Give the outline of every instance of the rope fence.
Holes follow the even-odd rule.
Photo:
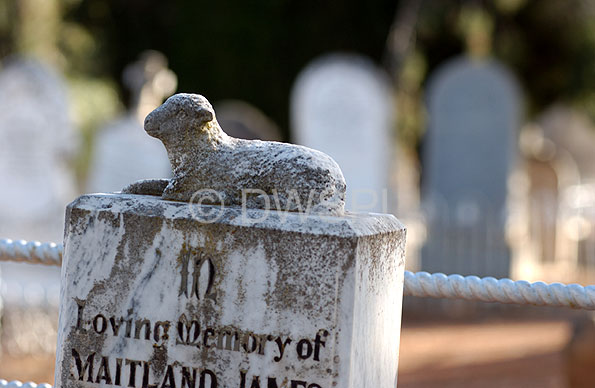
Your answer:
[[[0,380],[0,388],[52,388],[52,385],[48,384],[49,383],[38,384],[31,382],[27,382],[23,383],[19,381],[11,381],[9,382],[5,380],[1,379]]]
[[[595,310],[595,286],[583,286],[576,284],[567,285],[560,283],[553,283],[549,284],[542,282],[514,281],[510,279],[496,279],[492,277],[480,278],[476,276],[447,275],[440,273],[415,272],[405,271],[404,294],[410,296],[440,298],[463,299],[477,301],[541,306],[568,307],[589,310]]]
[[[595,286],[583,286],[576,284],[548,283],[540,282],[514,281],[510,279],[497,279],[490,277],[480,278],[476,276],[446,275],[441,273],[413,272],[405,271],[404,280],[404,295],[421,297],[461,299],[476,301],[543,306],[568,307],[589,310],[595,310]],[[62,261],[63,245],[52,243],[29,242],[21,240],[16,241],[5,239],[0,241],[0,261],[11,261],[38,264],[60,266]]]
[[[0,239],[0,261],[6,261],[23,262],[33,264],[41,264],[46,265],[61,266],[63,248],[61,244],[51,243],[30,242],[22,240],[15,241],[8,239]]]

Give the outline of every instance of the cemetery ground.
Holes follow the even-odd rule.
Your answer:
[[[428,321],[404,318],[401,339],[398,388],[469,387],[502,387],[513,388],[518,387],[563,388],[570,387],[567,382],[565,348],[571,336],[572,326],[568,318],[526,318],[510,317],[472,321],[440,319]],[[0,358],[0,376],[5,379],[17,379],[22,381],[53,382],[54,359],[52,355],[19,357],[3,354]],[[589,375],[582,380],[588,381]]]

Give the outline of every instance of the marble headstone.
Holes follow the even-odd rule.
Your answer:
[[[323,151],[335,159],[344,173],[348,187],[347,198],[347,208],[357,211],[387,212],[390,174],[392,148],[392,129],[395,120],[393,98],[388,77],[369,60],[361,56],[332,54],[316,59],[300,73],[294,85],[291,98],[291,120],[293,139],[297,143]]]
[[[539,188],[531,193],[531,221],[541,227],[530,229],[537,238],[537,246],[543,247],[536,257],[545,263],[573,263],[574,281],[594,266],[595,242],[595,191],[595,129],[592,121],[585,113],[567,106],[558,104],[549,108],[537,118],[537,128],[541,129],[539,141],[532,144],[539,151],[536,156],[541,164],[549,167],[552,176],[549,181],[542,175],[535,174],[529,175],[532,188]],[[554,273],[557,281],[561,272],[554,269]]]
[[[346,213],[340,209],[334,216],[304,211],[286,212],[253,207],[253,203],[219,206],[190,202],[164,200],[161,196],[118,193],[84,195],[67,207],[56,376],[56,387],[126,386],[130,387],[233,388],[392,388],[396,387],[403,278],[405,229],[393,215]],[[233,139],[221,134],[209,103],[201,96],[175,95],[147,120],[146,132],[164,139],[169,152],[184,163],[201,163],[219,153],[237,153],[254,160],[268,154],[269,162],[284,171],[292,162],[297,169],[306,159],[313,170],[291,179],[297,188],[335,182],[330,159],[325,154],[294,145]],[[251,175],[252,164],[232,163],[223,168],[219,165],[201,166],[214,172],[205,177],[218,191],[224,181],[227,193],[243,187],[244,175]],[[162,196],[188,191],[200,183],[201,172],[185,168],[186,175],[177,172]],[[212,148],[207,143],[175,146],[172,131],[183,139],[195,130],[219,146]],[[282,174],[273,180],[260,181],[264,186],[284,185]],[[213,155],[201,154],[203,145]]]
[[[422,193],[423,203],[428,216],[428,235],[422,253],[422,269],[426,271],[501,277],[509,277],[510,259],[504,231],[506,216],[507,182],[516,154],[516,142],[521,110],[521,103],[517,84],[507,69],[493,60],[474,60],[467,58],[458,58],[444,65],[434,74],[429,83],[428,98],[429,125],[426,136],[423,158],[424,170]]]
[[[0,238],[52,241],[60,242],[63,236],[64,224],[64,208],[76,195],[73,172],[67,164],[78,146],[78,139],[70,119],[67,96],[63,80],[47,66],[31,59],[13,57],[4,62],[0,75],[0,179],[3,183],[0,192]],[[46,305],[46,295],[57,300],[59,287],[59,269],[11,263],[2,263],[2,276],[4,287],[3,297],[7,305],[22,306],[25,302],[29,305]]]
[[[111,192],[119,190],[127,184],[135,180],[171,176],[171,171],[168,159],[164,149],[158,140],[148,137],[144,132],[142,125],[145,115],[158,106],[164,98],[174,92],[177,84],[176,76],[167,67],[167,60],[162,54],[154,51],[149,51],[142,54],[140,59],[126,68],[124,72],[124,82],[131,90],[132,98],[131,109],[127,114],[102,128],[94,141],[93,154],[86,189],[90,192]]]
[[[246,102],[237,100],[226,100],[216,103],[217,119],[227,134],[233,137],[251,140],[266,140],[281,141],[281,135],[279,130],[275,123],[257,108]]]

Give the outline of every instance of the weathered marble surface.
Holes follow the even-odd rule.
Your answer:
[[[174,176],[167,184],[162,195],[163,199],[188,202],[192,201],[207,204],[244,205],[249,208],[269,209],[273,208],[292,211],[333,214],[343,214],[346,185],[342,172],[334,160],[322,152],[301,146],[276,142],[238,139],[228,136],[217,123],[214,110],[206,98],[199,95],[181,93],[168,98],[165,103],[148,115],[145,120],[145,129],[148,134],[162,141],[168,153]],[[136,194],[151,194],[163,188],[164,180],[138,182],[125,188],[122,192]],[[300,208],[299,204],[304,204],[304,208]]]
[[[56,379],[56,387],[125,386],[129,387],[276,388],[392,388],[396,386],[403,278],[405,230],[401,223],[391,215],[346,214],[341,217],[294,213],[267,212],[257,209],[225,208],[162,200],[156,197],[119,194],[84,195],[68,206],[64,256]]]

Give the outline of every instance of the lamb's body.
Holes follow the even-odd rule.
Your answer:
[[[275,142],[237,139],[227,136],[221,129],[215,119],[213,110],[204,97],[193,95],[176,95],[167,100],[162,106],[146,117],[145,128],[149,134],[162,140],[168,152],[175,177],[170,181],[139,182],[128,187],[123,191],[135,193],[157,194],[167,185],[163,191],[163,199],[189,202],[194,201],[209,204],[242,205],[243,199],[247,208],[266,208],[291,211],[305,211],[317,213],[342,214],[344,207],[345,181],[338,165],[326,154],[301,146]]]

